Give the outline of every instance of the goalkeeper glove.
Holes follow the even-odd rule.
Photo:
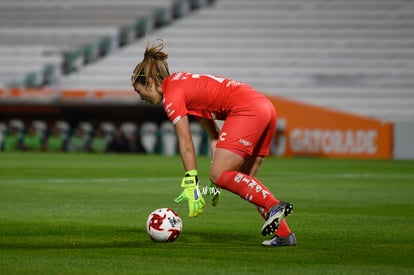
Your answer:
[[[218,204],[220,199],[220,195],[221,191],[219,187],[213,183],[211,181],[210,184],[208,188],[208,194],[212,196],[212,204],[215,208]]]
[[[197,170],[194,169],[186,172],[182,180],[181,185],[184,189],[182,192],[175,200],[176,204],[186,200],[188,201],[189,209],[189,217],[197,217],[202,213],[205,206],[205,201],[199,189],[198,185],[199,183]]]

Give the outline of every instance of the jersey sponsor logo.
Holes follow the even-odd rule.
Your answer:
[[[252,146],[252,142],[248,141],[244,139],[239,139],[239,143],[240,143],[246,147],[248,147]]]

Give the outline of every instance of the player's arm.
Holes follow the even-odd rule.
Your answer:
[[[201,118],[200,117],[199,122],[202,127],[207,133],[209,137],[210,141],[211,158],[213,158],[213,156],[217,141],[219,135],[219,131],[217,125],[214,120],[205,118]]]
[[[190,129],[189,123],[188,116],[183,116],[175,125],[176,132],[179,146],[179,150],[185,171],[184,177],[181,182],[181,185],[184,189],[180,195],[175,199],[176,204],[188,200],[189,212],[189,217],[196,217],[202,213],[205,206],[205,201],[202,195],[199,190],[199,186],[198,173],[196,169],[196,155]]]
[[[179,151],[183,164],[185,172],[186,171],[197,169],[196,162],[196,155],[194,146],[191,134],[188,116],[183,116],[175,125],[176,134],[178,141]]]

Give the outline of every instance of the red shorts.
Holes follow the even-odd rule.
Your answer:
[[[226,149],[235,153],[245,158],[247,155],[252,156],[265,156],[270,154],[270,146],[275,133],[276,123],[277,118],[275,109],[272,103],[266,98],[251,103],[252,110],[242,111],[228,115],[219,134],[219,136],[216,148]]]

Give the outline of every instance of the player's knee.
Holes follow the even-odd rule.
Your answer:
[[[228,172],[230,172],[234,170],[224,169],[222,167],[216,166],[212,166],[210,171],[210,175],[209,175],[211,182],[212,182],[218,186],[224,188],[226,184],[227,186],[228,179],[226,175],[228,175]]]
[[[210,181],[215,184],[217,185],[217,183],[220,177],[221,173],[221,170],[220,172],[211,170],[210,173],[209,178],[210,176]]]
[[[217,185],[218,182],[220,177],[224,170],[223,169],[222,165],[220,165],[215,162],[214,161],[211,165],[210,169],[210,173],[209,175],[210,181]]]

